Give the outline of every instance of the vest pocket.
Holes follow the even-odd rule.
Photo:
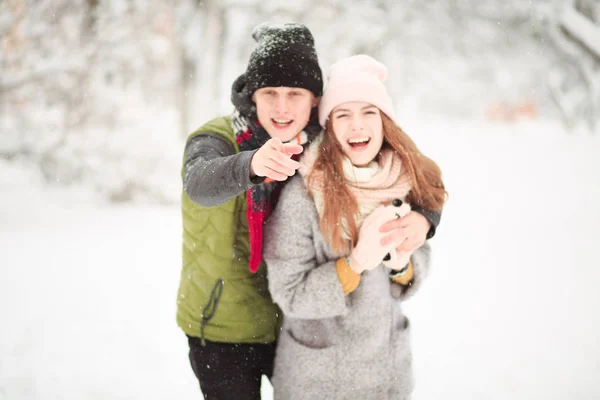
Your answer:
[[[220,278],[216,280],[211,292],[208,303],[205,306],[202,311],[201,318],[201,325],[200,329],[201,339],[201,345],[205,347],[206,343],[204,333],[205,328],[208,323],[213,317],[216,311],[216,309],[222,293],[224,281]]]

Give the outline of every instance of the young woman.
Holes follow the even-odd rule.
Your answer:
[[[408,236],[401,228],[384,233],[386,221],[394,219],[397,213],[391,204],[398,200],[439,215],[446,195],[438,166],[419,151],[413,142],[397,125],[392,102],[383,84],[387,71],[384,65],[364,54],[342,60],[332,66],[327,85],[319,106],[320,122],[326,132],[305,151],[300,161],[300,175],[293,178],[283,190],[277,206],[266,227],[264,257],[268,265],[269,288],[274,300],[283,310],[284,320],[277,347],[273,379],[275,399],[408,399],[413,388],[408,320],[402,312],[401,301],[414,293],[426,275],[429,264],[429,248],[427,244],[403,254],[396,253]]]

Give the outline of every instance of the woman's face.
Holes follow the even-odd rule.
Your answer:
[[[334,133],[336,138],[341,145],[343,152],[355,166],[365,166],[375,159],[382,146],[383,140],[383,125],[380,110],[375,106],[369,103],[363,102],[347,102],[341,104],[334,108],[330,116]]]

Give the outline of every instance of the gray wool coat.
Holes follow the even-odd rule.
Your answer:
[[[332,251],[321,234],[317,211],[313,202],[306,193],[305,185],[301,177],[295,176],[284,188],[276,208],[266,226],[263,254],[268,266],[269,287],[274,300],[284,312],[284,320],[278,343],[272,382],[276,400],[354,399],[369,400],[397,399],[402,400],[409,399],[413,386],[410,341],[410,323],[402,311],[401,302],[417,290],[428,271],[430,256],[430,245],[426,244],[413,253],[414,283],[408,288],[392,282],[387,275],[389,271],[383,265],[363,273],[358,288],[348,295],[344,294],[336,273],[335,262],[341,255]]]

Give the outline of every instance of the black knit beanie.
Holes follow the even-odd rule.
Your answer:
[[[288,23],[281,27],[264,23],[254,28],[252,36],[259,43],[251,55],[245,74],[248,94],[251,96],[258,89],[265,87],[281,87],[279,86],[302,88],[309,90],[317,97],[321,96],[323,86],[322,73],[320,69],[312,35],[306,26],[298,23]]]

